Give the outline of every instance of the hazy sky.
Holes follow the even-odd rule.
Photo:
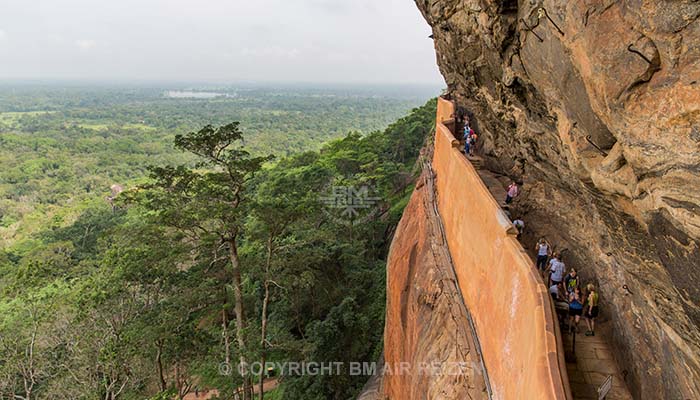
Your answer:
[[[431,32],[412,0],[0,0],[0,79],[170,80],[220,82],[253,81],[430,83],[439,85],[443,82],[436,66],[432,40],[427,37]]]

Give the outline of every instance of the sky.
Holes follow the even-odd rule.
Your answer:
[[[0,79],[139,81],[233,82],[402,83],[444,85],[436,64],[430,29],[412,0],[0,0]]]

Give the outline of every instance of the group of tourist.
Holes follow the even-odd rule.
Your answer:
[[[561,253],[553,252],[553,247],[542,237],[537,244],[535,249],[537,253],[536,267],[549,287],[549,292],[557,309],[568,315],[568,333],[579,332],[578,326],[582,315],[585,319],[587,326],[586,336],[595,336],[595,321],[599,312],[599,296],[594,284],[588,284],[582,291],[579,277],[575,269],[571,268],[567,274],[566,267]],[[462,138],[465,156],[473,156],[478,136],[471,127],[465,110],[458,108],[453,116],[455,120],[457,133],[463,125]],[[503,209],[507,216],[512,219],[509,209],[509,205],[520,193],[518,182],[512,181],[507,188],[505,202]],[[518,233],[517,237],[520,238],[524,230],[525,224],[521,218],[516,218],[512,222]]]
[[[464,123],[463,137],[464,145],[464,151],[466,156],[473,156],[476,143],[478,137],[474,130],[470,127],[468,117]]]
[[[477,136],[474,130],[470,126],[469,118],[465,109],[458,106],[452,115],[455,123],[455,128],[454,135],[457,139],[457,132],[462,131],[462,140],[464,143],[464,152],[465,156],[473,156],[476,144]]]
[[[566,274],[566,267],[561,254],[552,251],[552,246],[542,237],[534,248],[537,252],[536,267],[544,276],[548,283],[550,293],[557,309],[567,309],[569,318],[569,333],[574,331],[578,332],[578,327],[581,317],[585,318],[588,329],[585,334],[589,336],[595,336],[595,323],[599,310],[598,306],[599,298],[596,288],[593,284],[586,285],[585,290],[581,291],[580,278],[573,267]]]

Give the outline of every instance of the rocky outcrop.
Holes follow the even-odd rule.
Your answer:
[[[626,369],[628,382],[637,398],[695,398],[700,396],[700,228],[700,2],[691,0],[415,0],[432,29],[439,66],[449,87],[449,95],[472,114],[472,126],[480,133],[481,149],[489,168],[524,181],[524,190],[512,212],[524,218],[528,226],[525,242],[546,235],[565,255],[568,266],[578,267],[584,277],[600,285],[604,318],[613,319],[618,362]]]
[[[387,265],[387,305],[384,341],[384,372],[378,381],[374,378],[361,399],[487,399],[487,389],[480,356],[470,325],[469,316],[458,289],[447,245],[444,240],[435,204],[431,173],[427,169],[420,179],[394,236]]]

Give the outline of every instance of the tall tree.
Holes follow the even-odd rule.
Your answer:
[[[243,147],[243,137],[237,122],[215,128],[209,125],[196,132],[175,136],[175,147],[198,156],[198,161],[194,168],[184,166],[151,168],[151,175],[154,182],[148,186],[142,203],[164,223],[176,229],[200,245],[200,254],[208,256],[214,254],[214,262],[218,260],[220,251],[224,251],[229,264],[235,316],[235,333],[240,364],[248,365],[246,333],[247,323],[243,294],[241,266],[238,247],[243,223],[249,204],[247,186],[254,175],[270,157],[253,157]],[[243,378],[243,399],[252,399],[252,378],[247,374]],[[224,323],[224,337],[228,336],[228,326]],[[230,355],[228,347],[226,353]]]
[[[255,189],[255,195],[251,216],[246,227],[252,242],[254,251],[265,250],[259,254],[260,272],[263,290],[260,314],[260,363],[263,367],[267,362],[269,310],[272,288],[283,288],[284,262],[278,259],[278,253],[289,248],[304,246],[303,242],[298,241],[293,235],[295,223],[306,216],[318,211],[318,194],[327,179],[327,171],[319,166],[309,165],[293,159],[283,161],[259,176]],[[262,376],[259,381],[259,398],[263,400],[264,394],[263,388],[264,380]]]

